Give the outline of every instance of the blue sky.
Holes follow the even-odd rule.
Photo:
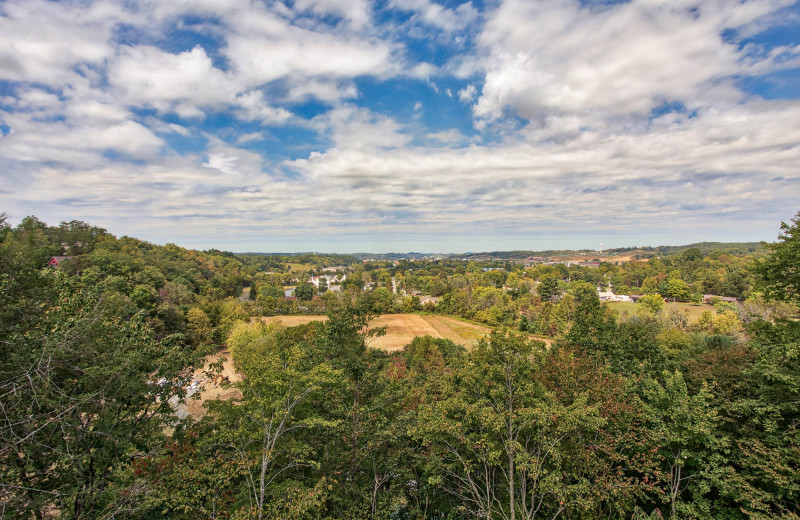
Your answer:
[[[584,248],[776,239],[779,224],[800,212],[800,3],[787,0],[633,0],[629,2],[548,0],[435,1],[431,0],[84,0],[78,1],[0,0],[0,209],[15,222],[31,213],[51,224],[76,219],[158,243],[239,251],[412,251],[451,252],[514,249]]]

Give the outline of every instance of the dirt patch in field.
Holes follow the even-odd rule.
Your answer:
[[[202,369],[198,369],[193,376],[193,381],[188,390],[189,396],[186,400],[185,404],[178,406],[176,411],[179,416],[191,415],[199,419],[205,415],[206,411],[203,405],[206,401],[218,398],[224,400],[241,397],[241,392],[234,388],[223,388],[221,381],[225,378],[232,384],[241,380],[241,376],[235,371],[229,351],[224,349],[215,355],[206,358]],[[221,377],[216,381],[206,375],[205,371],[209,371],[209,365],[224,359]],[[199,395],[198,399],[190,398]]]

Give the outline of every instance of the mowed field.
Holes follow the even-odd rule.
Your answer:
[[[715,315],[716,311],[712,305],[706,304],[697,304],[677,302],[664,303],[664,310],[677,309],[686,312],[690,322],[696,321],[704,311],[710,311]],[[630,302],[607,302],[603,304],[615,310],[620,314],[626,311],[630,314],[634,314],[638,308],[638,304]]]
[[[474,347],[480,339],[488,336],[493,329],[489,327],[463,321],[453,317],[434,315],[404,314],[387,314],[375,318],[370,324],[371,329],[386,327],[386,334],[378,337],[373,337],[368,340],[368,347],[391,351],[400,350],[412,341],[414,337],[429,335],[433,337],[447,339],[466,347]],[[268,322],[279,322],[285,326],[294,326],[308,323],[312,321],[327,321],[327,316],[305,316],[280,316],[261,318]],[[551,341],[544,339],[547,343]]]
[[[369,338],[368,347],[390,351],[400,350],[412,341],[414,337],[429,335],[433,337],[448,339],[458,344],[468,347],[473,346],[482,338],[489,334],[492,329],[483,326],[462,322],[456,319],[447,317],[412,314],[389,314],[379,316],[370,322],[369,329],[377,329],[385,327],[386,333],[381,336]],[[268,322],[278,322],[286,326],[294,326],[308,323],[312,321],[327,321],[327,316],[275,316],[262,319]]]

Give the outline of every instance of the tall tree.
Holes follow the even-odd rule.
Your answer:
[[[764,260],[756,264],[755,271],[761,277],[760,286],[769,298],[800,304],[800,244],[800,211],[792,220],[790,225],[784,222],[781,223],[781,233],[778,238],[778,242],[764,245],[770,253]]]

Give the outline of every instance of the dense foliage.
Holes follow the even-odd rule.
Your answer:
[[[352,263],[340,266],[350,282],[334,293],[306,283],[345,258],[329,257],[316,264],[154,245],[75,222],[50,227],[30,216],[17,227],[0,226],[0,518],[379,518],[492,519],[799,518],[800,508],[800,326],[796,320],[799,220],[787,226],[765,257],[687,249],[674,256],[592,269],[559,265],[529,267],[443,260]],[[368,348],[368,321],[378,312],[422,307],[415,291],[442,298],[434,309],[504,326],[470,350],[426,335],[393,354]],[[225,344],[243,378],[235,384],[236,398],[208,402],[203,418],[179,420],[175,411],[203,357]],[[739,303],[716,302],[716,308],[695,320],[662,304],[667,292],[677,300],[705,293],[741,298]],[[599,302],[597,285],[652,296],[625,317]],[[326,312],[329,320],[288,328],[248,318],[280,312]],[[67,256],[56,270],[45,266],[52,255]],[[530,331],[556,338],[550,346],[530,335]],[[283,294],[288,284],[295,286],[296,300]],[[405,299],[395,296],[392,286],[409,291]]]

